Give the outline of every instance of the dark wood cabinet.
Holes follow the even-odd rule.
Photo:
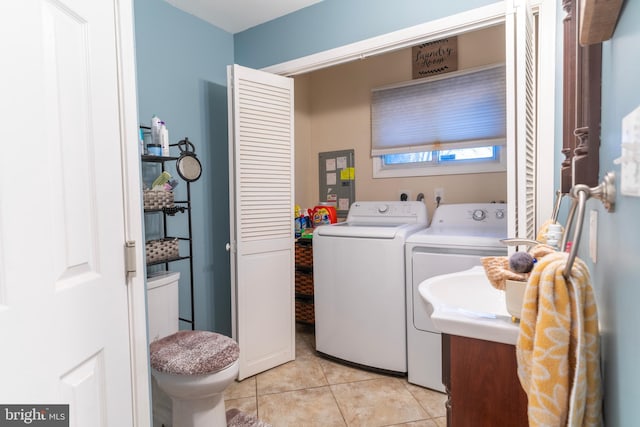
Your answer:
[[[452,335],[442,334],[443,372],[443,380],[448,396],[447,405],[447,427],[493,427],[497,426],[528,427],[527,412],[527,398],[517,376],[516,347],[511,345]]]

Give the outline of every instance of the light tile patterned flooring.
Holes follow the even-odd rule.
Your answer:
[[[318,357],[315,353],[315,340],[312,327],[298,325],[296,337],[296,360],[231,385],[225,393],[226,409],[235,408],[254,415],[276,427],[295,427],[368,426],[446,427],[445,404],[446,398],[444,394],[410,384],[405,378],[399,378],[357,369]]]

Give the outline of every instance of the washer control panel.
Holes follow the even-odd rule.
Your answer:
[[[505,226],[507,217],[507,205],[504,203],[471,203],[467,204],[444,204],[439,206],[435,211],[431,225],[433,226],[454,227],[466,226],[485,227],[494,227]]]
[[[385,221],[399,223],[427,223],[427,213],[425,204],[423,202],[411,201],[406,202],[396,201],[366,201],[364,202],[356,202],[351,205],[347,218],[347,222],[356,224],[361,223],[368,223],[374,221]]]

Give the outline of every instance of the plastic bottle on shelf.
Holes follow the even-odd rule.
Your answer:
[[[142,155],[147,154],[146,149],[144,142],[144,134],[143,129],[139,129],[139,136],[140,154]]]
[[[295,205],[294,208],[294,237],[298,239],[301,235],[303,228],[302,221],[301,210],[299,205]]]
[[[168,130],[164,121],[160,121],[160,144],[162,152],[162,156],[168,157],[170,156],[169,143],[169,139]]]
[[[312,217],[313,227],[320,226],[318,225],[332,224],[337,222],[337,212],[335,207],[333,204],[326,202],[322,202],[318,205],[314,207]]]
[[[151,119],[151,139],[152,137],[151,143],[155,145],[156,144],[160,145],[160,127],[161,121],[158,117],[158,116],[154,114]]]

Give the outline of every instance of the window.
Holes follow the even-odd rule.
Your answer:
[[[505,153],[506,135],[506,98],[505,67],[501,64],[437,76],[403,84],[374,89],[372,93],[372,156],[374,160],[374,177],[413,176],[506,171]]]
[[[441,150],[422,152],[382,155],[384,165],[405,164],[430,163],[438,164],[451,163],[458,163],[474,161],[479,161],[496,160],[499,150],[498,146],[485,146],[481,147]]]

